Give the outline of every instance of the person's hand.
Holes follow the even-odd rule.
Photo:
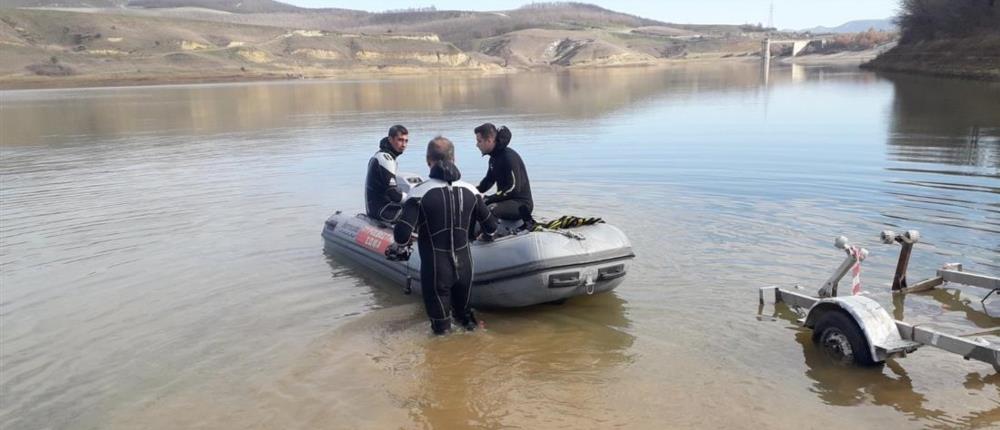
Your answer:
[[[393,242],[386,248],[385,253],[386,258],[392,261],[408,261],[410,257],[412,252],[412,248],[407,245],[401,245]]]

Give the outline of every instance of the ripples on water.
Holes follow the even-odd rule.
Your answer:
[[[782,309],[756,314],[756,287],[772,284],[818,286],[840,260],[831,239],[843,233],[873,251],[863,270],[866,290],[899,317],[959,332],[995,329],[1000,321],[985,314],[976,289],[948,289],[895,302],[887,292],[897,249],[877,244],[879,230],[916,228],[924,233],[911,265],[911,280],[929,276],[943,262],[962,261],[969,270],[1000,273],[1000,91],[996,84],[909,77],[882,77],[840,68],[781,68],[763,86],[755,65],[734,64],[471,78],[447,76],[379,81],[255,84],[0,92],[0,237],[3,428],[255,427],[259,428],[514,427],[794,427],[827,425],[985,427],[1000,423],[1000,396],[995,371],[931,349],[869,373],[828,367]],[[429,339],[419,306],[377,277],[321,255],[321,221],[336,209],[360,208],[365,161],[388,126],[401,121],[414,132],[401,168],[420,172],[422,144],[438,133],[454,138],[465,177],[476,181],[486,166],[473,147],[472,127],[486,121],[512,126],[514,143],[528,164],[541,214],[599,215],[627,231],[638,255],[634,271],[616,293],[524,310],[486,312],[486,333]]]

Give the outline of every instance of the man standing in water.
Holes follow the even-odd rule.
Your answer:
[[[388,136],[381,140],[378,151],[370,158],[367,171],[365,192],[366,206],[366,213],[369,217],[379,221],[392,224],[398,218],[401,208],[400,203],[404,196],[399,190],[396,183],[397,164],[396,160],[406,149],[408,142],[408,131],[403,125],[394,125],[389,129]]]
[[[496,184],[497,190],[496,194],[486,197],[485,202],[498,218],[510,220],[519,220],[529,218],[533,210],[533,201],[531,193],[530,184],[524,163],[518,153],[508,147],[511,137],[511,131],[504,125],[499,130],[491,123],[486,123],[474,129],[478,149],[483,155],[490,155],[488,172],[477,187],[480,193],[485,193]]]
[[[394,248],[410,243],[412,232],[418,231],[418,248],[421,260],[421,287],[423,299],[433,332],[438,335],[450,332],[452,317],[467,330],[473,330],[479,325],[469,304],[473,273],[469,235],[473,222],[478,222],[488,237],[496,232],[497,223],[484,202],[481,194],[470,184],[460,181],[460,172],[454,162],[454,146],[450,140],[439,136],[429,142],[427,150],[427,163],[430,168],[429,179],[414,188],[403,203],[402,212],[394,229]]]

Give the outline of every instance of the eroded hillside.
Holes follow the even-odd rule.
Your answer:
[[[377,13],[340,9],[303,9],[273,1],[139,0],[62,1],[20,0],[18,5],[43,7],[0,9],[0,52],[6,60],[0,64],[0,81],[48,83],[67,81],[139,81],[325,77],[352,73],[445,70],[508,71],[521,69],[649,65],[667,59],[755,56],[762,34],[758,29],[729,26],[675,25],[611,11],[596,6],[574,3],[535,4],[511,11],[487,12],[416,10]]]

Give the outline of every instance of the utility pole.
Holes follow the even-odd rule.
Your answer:
[[[769,15],[767,27],[770,28],[774,28],[774,5],[773,0],[770,4]]]

